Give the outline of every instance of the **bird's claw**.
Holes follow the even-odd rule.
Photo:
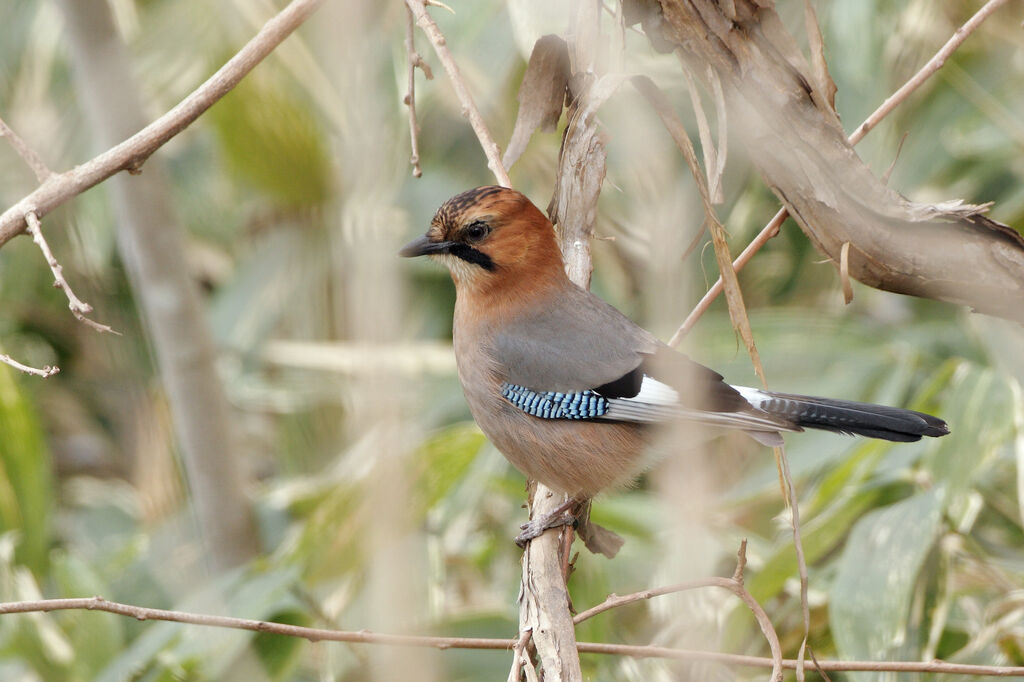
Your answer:
[[[576,524],[576,517],[566,511],[558,511],[557,513],[547,515],[539,519],[532,520],[519,526],[523,532],[516,536],[515,541],[520,548],[525,548],[526,544],[533,539],[543,534],[547,530],[563,526],[572,525]]]

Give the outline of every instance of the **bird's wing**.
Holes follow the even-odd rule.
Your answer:
[[[654,337],[597,297],[573,285],[564,288],[540,305],[533,306],[492,335],[490,352],[505,380],[512,384],[557,392],[576,392],[595,388],[619,381],[628,382],[634,379],[630,375],[646,357],[656,351],[658,343]],[[619,390],[636,392],[640,389],[638,378],[635,386],[620,386]]]
[[[544,306],[537,306],[505,330],[495,334],[491,342],[491,354],[503,377],[502,393],[509,402],[533,416],[550,419],[596,419],[649,423],[681,419],[753,431],[795,430],[791,422],[755,408],[716,372],[665,346],[612,307],[582,289],[575,287]]]

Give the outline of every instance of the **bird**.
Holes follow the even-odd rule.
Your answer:
[[[909,443],[950,433],[945,420],[916,411],[867,403],[783,393],[728,384],[721,374],[670,348],[600,298],[572,282],[567,275],[552,223],[524,194],[506,187],[482,186],[461,193],[442,203],[425,234],[401,248],[401,257],[427,256],[447,266],[456,289],[453,329],[453,344],[458,374],[470,412],[485,435],[519,471],[572,501],[588,500],[602,491],[630,484],[649,464],[648,450],[654,426],[678,420],[717,432],[732,429],[744,432],[767,446],[782,445],[781,433],[815,429]],[[541,533],[551,519],[527,528],[525,535]]]

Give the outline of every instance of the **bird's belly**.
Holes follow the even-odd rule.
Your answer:
[[[524,413],[501,398],[495,385],[493,396],[478,396],[467,390],[466,396],[475,419],[485,434],[513,465],[528,477],[540,481],[554,490],[572,495],[591,496],[604,489],[627,484],[641,471],[646,461],[644,456],[647,440],[644,427],[634,424],[598,421],[543,419]]]

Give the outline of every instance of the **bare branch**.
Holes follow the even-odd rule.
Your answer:
[[[54,276],[54,286],[64,292],[69,302],[69,307],[75,318],[99,332],[107,332],[121,335],[109,326],[94,321],[86,316],[93,311],[92,306],[77,297],[63,275],[63,268],[56,259],[44,237],[39,220],[35,213],[30,211],[25,217],[29,234],[42,252]]]
[[[611,594],[601,603],[578,614],[573,620],[574,624],[578,624],[594,616],[617,607],[658,596],[707,587],[720,587],[731,591],[743,601],[752,612],[768,642],[772,655],[772,682],[781,682],[783,662],[780,640],[767,614],[758,602],[745,588],[743,574],[746,564],[746,550],[747,542],[744,538],[737,553],[737,565],[732,578],[714,577],[641,591],[622,596]]]
[[[7,137],[12,147],[33,172],[40,183],[47,179],[52,173],[37,153],[0,118],[0,137]]]
[[[26,228],[26,214],[31,212],[40,218],[65,202],[122,170],[137,173],[150,155],[189,125],[230,90],[250,71],[312,14],[324,0],[294,0],[274,17],[236,54],[210,78],[167,113],[126,140],[90,160],[66,172],[49,175],[37,189],[0,215],[0,247]]]
[[[808,574],[805,555],[803,549],[799,511],[799,502],[796,495],[784,447],[774,447],[773,451],[777,462],[785,499],[791,511],[791,522],[800,583],[801,608],[804,630],[804,635],[798,653],[796,669],[796,677],[800,682],[804,681],[804,673],[805,653],[810,631],[810,619],[808,595]]]
[[[825,660],[818,663],[822,671],[846,672],[861,671],[911,672],[1001,677],[1011,678],[1024,674],[1024,666],[992,666],[950,663],[939,661],[924,662],[908,661],[837,661]],[[639,657],[699,661],[711,661],[729,665],[768,668],[774,666],[771,658],[668,648],[664,647],[578,642],[579,652]],[[797,669],[798,661],[794,659],[782,659],[783,668],[793,670]]]
[[[990,0],[962,26],[956,30],[950,40],[911,78],[876,109],[848,138],[850,145],[856,145],[873,128],[898,105],[904,101],[942,66],[948,58],[985,19],[1006,2],[1006,0]],[[733,263],[734,271],[739,272],[759,249],[778,233],[781,225],[790,214],[784,206],[761,231]],[[669,342],[670,346],[675,347],[722,292],[722,279],[720,277],[686,318]]]
[[[345,631],[305,627],[273,622],[141,607],[107,600],[98,596],[87,598],[56,599],[0,603],[0,614],[35,613],[74,610],[100,611],[133,618],[140,621],[155,620],[214,627],[237,629],[302,638],[312,642],[323,641],[436,648],[511,651],[520,640],[506,639],[420,636],[358,631]],[[1024,675],[1024,666],[993,666],[952,663],[940,661],[824,661],[817,663],[822,671],[883,671],[937,673],[1000,677],[1018,677]],[[667,659],[713,661],[736,666],[771,668],[775,664],[771,658],[649,646],[578,642],[576,647],[580,652]],[[783,659],[782,668],[795,669],[797,660]]]
[[[782,208],[733,262],[733,270],[738,273],[761,248],[768,241],[778,235],[782,224],[789,215],[787,208]],[[668,343],[672,347],[677,347],[683,338],[723,290],[723,281],[721,276],[708,291],[701,300],[676,331]]]
[[[563,536],[572,529],[567,526],[560,526],[544,533],[527,544],[522,559],[522,578],[519,597],[519,630],[530,634],[536,647],[540,665],[545,671],[545,679],[563,682],[577,682],[583,679],[578,655],[574,655],[572,648],[576,645],[575,632],[569,609],[569,597],[561,566]],[[532,482],[533,492],[529,502],[531,518],[538,519],[550,514],[563,504],[564,496],[555,494],[541,483]],[[532,664],[527,663],[526,668],[533,668]]]
[[[422,176],[419,153],[418,142],[419,127],[417,121],[415,99],[415,71],[417,67],[421,68],[427,80],[433,79],[432,71],[415,48],[414,19],[411,11],[407,6],[406,11],[406,38],[405,43],[408,60],[408,91],[404,101],[408,108],[411,146],[411,152],[410,163],[413,167],[412,175],[417,178]]]
[[[856,144],[874,127],[897,106],[908,98],[910,94],[941,68],[957,48],[994,12],[1005,4],[1008,0],[989,0],[964,24],[955,31],[953,35],[927,63],[908,81],[881,104],[848,138],[850,144]]]
[[[43,378],[47,378],[60,372],[60,368],[56,366],[45,366],[41,369],[25,365],[17,361],[5,354],[0,354],[0,362],[8,365],[24,373],[35,375]]]
[[[488,166],[500,184],[507,187],[512,186],[507,172],[502,163],[498,146],[488,129],[467,87],[456,62],[447,47],[446,39],[426,10],[427,4],[450,8],[435,1],[415,0],[406,0],[406,4],[416,18],[417,23],[431,42],[439,59],[448,74],[461,105],[463,116],[468,119],[488,160]]]
[[[532,670],[532,666],[527,659],[528,655],[526,651],[528,643],[532,634],[532,630],[526,629],[521,632],[519,638],[513,647],[513,663],[508,678],[508,682],[519,682],[524,666],[528,670]]]

